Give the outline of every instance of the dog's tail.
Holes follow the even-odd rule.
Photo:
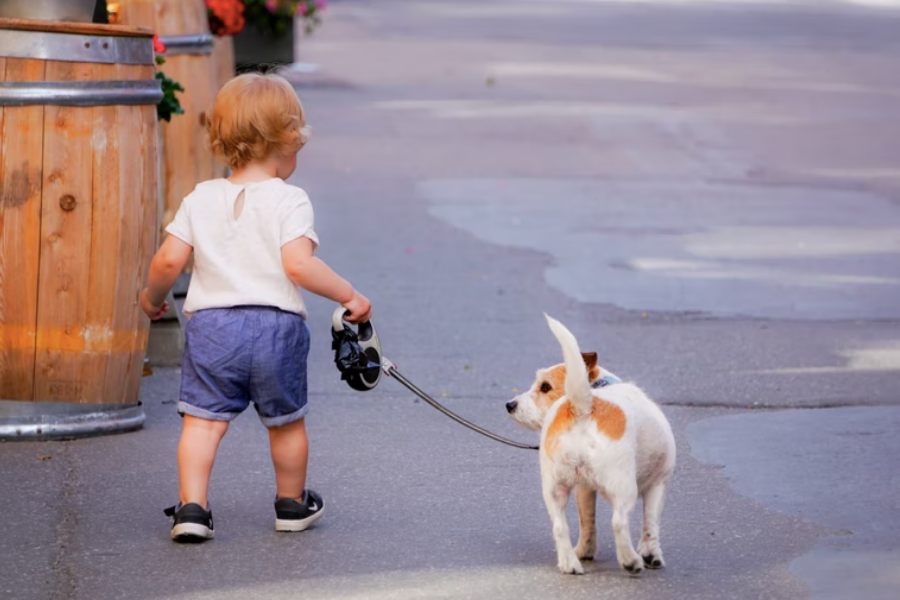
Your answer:
[[[565,390],[567,398],[571,403],[577,416],[585,416],[590,414],[592,410],[592,393],[589,380],[589,375],[577,341],[573,334],[562,324],[545,313],[549,326],[561,345],[566,369]]]

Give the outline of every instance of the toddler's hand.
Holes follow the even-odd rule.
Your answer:
[[[145,288],[142,293],[140,298],[141,306],[146,315],[152,320],[157,320],[167,313],[169,309],[168,303],[164,301],[161,305],[156,305],[152,304],[149,298],[149,289]]]
[[[369,321],[371,316],[371,303],[367,298],[354,290],[354,295],[350,301],[342,305],[350,314],[343,318],[347,321],[354,324]]]

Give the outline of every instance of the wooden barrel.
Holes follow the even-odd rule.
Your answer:
[[[205,117],[217,91],[215,66],[213,60],[213,37],[209,30],[207,11],[203,0],[120,0],[117,14],[122,25],[146,27],[152,29],[166,45],[165,64],[159,68],[168,77],[180,83],[186,90],[178,96],[185,113],[161,123],[162,141],[163,202],[161,226],[162,230],[172,221],[184,197],[192,192],[197,183],[220,176],[222,172],[209,148]]]
[[[139,297],[157,242],[157,125],[155,104],[163,97],[154,69],[150,30],[104,25],[0,19],[0,400],[0,434],[25,435],[43,430],[44,435],[73,414],[92,431],[140,426],[144,414],[136,411],[149,322],[140,309]],[[110,419],[83,419],[84,411],[57,406],[49,417],[31,406],[17,427],[15,408],[10,416],[8,401],[103,405],[93,410]]]

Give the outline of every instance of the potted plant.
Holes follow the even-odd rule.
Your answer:
[[[295,22],[300,23],[306,34],[311,34],[321,23],[321,14],[326,5],[325,0],[209,0],[208,5],[212,3],[239,3],[243,5],[242,15],[245,21],[243,29],[234,36],[235,60],[238,71],[252,69],[257,69],[261,66],[290,64],[294,63],[294,34]]]

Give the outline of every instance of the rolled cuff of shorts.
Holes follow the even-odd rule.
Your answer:
[[[216,413],[189,404],[181,400],[177,406],[178,413],[182,415],[187,415],[207,420],[218,421],[224,421],[229,422],[235,419],[241,413],[232,412],[220,413]]]
[[[289,414],[276,417],[266,417],[259,415],[260,420],[265,427],[279,427],[299,420],[305,417],[308,411],[308,405],[305,405],[298,410]]]

